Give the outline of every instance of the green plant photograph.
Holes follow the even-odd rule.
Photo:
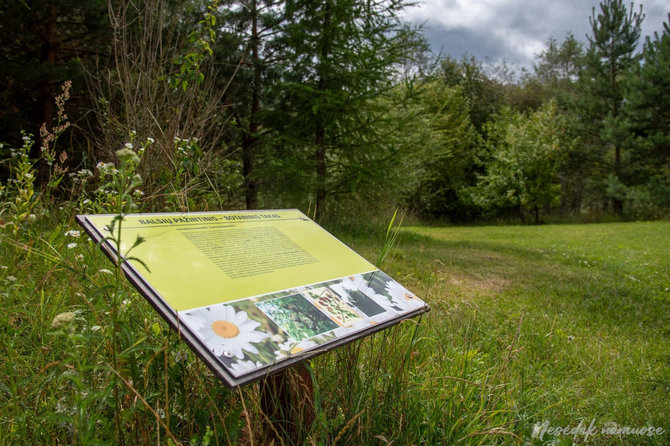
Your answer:
[[[299,294],[265,301],[257,303],[256,306],[259,308],[290,336],[297,341],[301,341],[305,339],[311,338],[324,332],[334,330],[338,326],[316,307],[309,302],[302,295]]]

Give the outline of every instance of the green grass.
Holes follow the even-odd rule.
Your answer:
[[[552,426],[578,425],[579,420],[596,420],[596,426],[611,422],[629,426],[662,426],[667,436],[656,440],[661,444],[667,441],[670,428],[670,236],[670,224],[658,222],[590,225],[569,225],[456,228],[407,228],[401,248],[387,271],[427,300],[435,309],[424,321],[430,329],[439,331],[444,319],[457,311],[465,324],[476,317],[476,330],[468,342],[494,374],[507,359],[509,339],[519,333],[508,368],[506,381],[513,390],[510,409],[515,410],[519,420],[550,421]],[[607,443],[616,439],[600,437],[598,441]],[[630,438],[622,442],[638,443],[640,438]]]
[[[601,428],[611,422],[630,427],[654,426],[666,429],[662,436],[650,437],[596,435],[588,440],[592,444],[667,444],[670,440],[670,223],[473,227],[413,227],[402,230],[397,249],[392,249],[381,268],[432,305],[429,314],[312,360],[318,398],[315,424],[301,434],[305,444],[459,444],[572,443],[572,437],[545,435],[543,442],[530,438],[534,425],[548,420],[552,427],[576,426],[581,420]],[[68,250],[65,231],[74,228],[66,210],[53,212],[16,236],[6,227],[0,245],[0,293],[0,444],[166,444],[168,433],[184,444],[266,444],[258,383],[234,392],[227,391],[165,326],[149,305],[126,284],[117,290],[114,277],[98,270],[112,267],[96,247],[78,238],[78,247]],[[385,242],[386,227],[352,223],[330,225],[329,230],[373,262],[377,259]],[[66,310],[77,313],[71,332],[50,329],[52,317]],[[119,304],[116,334],[111,334],[113,301]],[[39,254],[54,250],[64,257],[54,263]]]

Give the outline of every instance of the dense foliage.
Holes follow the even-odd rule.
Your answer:
[[[301,207],[321,218],[354,209],[405,206],[421,216],[459,221],[508,218],[539,222],[543,216],[592,216],[607,213],[630,218],[655,218],[667,214],[669,182],[667,94],[669,25],[640,46],[640,27],[645,13],[618,0],[607,0],[592,12],[587,45],[568,35],[562,42],[550,37],[532,72],[513,73],[504,65],[490,66],[465,55],[461,60],[431,56],[419,30],[402,23],[399,14],[408,4],[403,0],[360,2],[261,0],[127,2],[120,0],[109,3],[71,1],[43,7],[30,1],[10,3],[0,11],[2,74],[0,141],[5,143],[2,156],[22,145],[21,130],[36,136],[28,157],[37,164],[37,185],[49,181],[48,167],[39,149],[45,140],[39,128],[73,124],[62,131],[63,170],[74,172],[114,160],[114,152],[132,136],[156,141],[138,169],[148,180],[143,201],[151,209]],[[65,120],[59,123],[53,99],[64,81],[73,81]],[[0,164],[0,176],[6,184],[12,169],[8,160]],[[73,185],[66,175],[57,194]],[[549,127],[538,124],[550,108]],[[545,156],[549,144],[557,155]]]

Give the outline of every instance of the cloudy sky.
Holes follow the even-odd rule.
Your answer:
[[[447,54],[458,58],[466,52],[481,60],[498,61],[503,59],[515,67],[532,67],[534,56],[542,51],[548,38],[552,36],[562,41],[570,30],[578,40],[587,41],[585,36],[590,30],[589,19],[594,5],[599,12],[599,1],[585,0],[424,0],[421,4],[406,11],[407,20],[423,25],[425,34],[434,52]],[[646,15],[643,25],[642,36],[651,35],[655,31],[662,29],[662,24],[670,10],[670,0],[647,0],[641,4]],[[636,2],[634,9],[638,10],[640,2]]]

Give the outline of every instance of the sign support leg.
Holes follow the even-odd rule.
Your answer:
[[[261,409],[266,416],[265,421],[266,425],[265,429],[268,440],[273,439],[280,443],[297,444],[303,441],[315,418],[314,400],[314,388],[311,374],[304,363],[299,363],[293,367],[271,374],[261,382]]]

